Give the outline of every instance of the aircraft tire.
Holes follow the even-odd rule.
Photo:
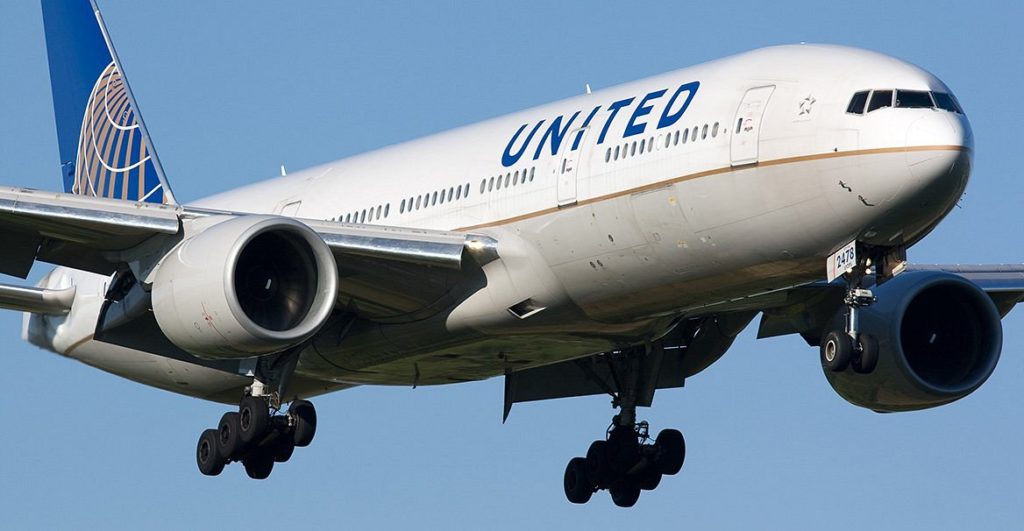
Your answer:
[[[266,402],[262,399],[250,396],[246,396],[242,400],[239,407],[239,432],[240,438],[243,443],[250,444],[264,436],[269,428],[270,420],[270,416],[269,409]]]
[[[647,466],[637,477],[637,483],[641,490],[655,490],[660,483],[663,475],[661,471],[656,466]]]
[[[315,435],[317,420],[315,408],[311,402],[304,400],[296,400],[290,405],[288,414],[293,418],[293,438],[295,446],[302,447],[308,446],[312,441]]]
[[[656,462],[657,468],[661,474],[668,475],[675,475],[680,471],[685,459],[685,439],[680,431],[673,429],[667,429],[660,431],[654,443],[660,453]]]
[[[296,446],[292,437],[287,433],[279,433],[273,440],[271,443],[272,453],[274,461],[280,463],[287,462],[294,452]]]
[[[586,455],[589,477],[596,487],[605,487],[609,482],[611,473],[609,468],[608,457],[608,443],[604,440],[596,440],[590,446]]]
[[[635,482],[629,480],[625,480],[614,486],[609,489],[610,494],[613,502],[616,506],[628,508],[634,506],[639,498],[641,489]]]
[[[853,355],[853,345],[852,338],[842,330],[833,330],[825,335],[822,341],[820,350],[821,362],[826,369],[833,372],[842,372],[849,366]]]
[[[222,460],[227,461],[237,456],[242,446],[239,433],[240,429],[238,420],[239,412],[227,412],[222,416],[217,429],[218,433],[217,448]]]
[[[254,452],[242,460],[247,475],[251,478],[261,480],[266,479],[271,474],[275,461],[272,455],[263,448]]]
[[[214,429],[208,429],[203,431],[198,441],[196,457],[198,466],[201,473],[208,476],[215,476],[221,473],[226,463],[218,451],[218,430]]]
[[[583,504],[589,501],[594,491],[594,487],[589,477],[587,459],[580,457],[574,457],[569,462],[565,471],[563,484],[566,497],[571,502],[577,504]]]
[[[869,334],[860,334],[858,339],[860,344],[860,352],[852,358],[851,364],[855,372],[862,374],[870,374],[875,368],[878,362],[879,350],[877,338]]]

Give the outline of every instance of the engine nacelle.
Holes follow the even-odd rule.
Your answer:
[[[212,226],[178,244],[163,260],[156,272],[152,287],[152,305],[157,322],[167,338],[181,349],[203,358],[245,358],[280,351],[298,344],[315,334],[326,321],[333,309],[338,283],[336,264],[330,249],[312,229],[291,218],[252,215],[232,218]]]
[[[851,367],[842,372],[825,371],[830,384],[845,399],[854,404],[880,412],[911,411],[943,405],[968,395],[982,385],[994,371],[1001,352],[1002,332],[1000,316],[990,297],[975,284],[957,275],[935,271],[906,272],[874,289],[878,302],[860,312],[860,332],[874,335],[879,345],[879,361],[871,374],[856,374]]]

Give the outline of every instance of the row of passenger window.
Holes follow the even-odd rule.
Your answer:
[[[859,115],[879,109],[888,107],[905,108],[936,108],[963,115],[963,111],[953,94],[938,92],[920,91],[897,89],[883,89],[881,90],[866,90],[855,93],[848,104],[847,113]]]
[[[529,182],[533,182],[535,177],[535,167],[526,169],[511,171],[504,174],[500,174],[495,177],[485,178],[480,182],[480,193],[512,187]]]
[[[428,193],[402,200],[400,207],[400,213],[417,210],[462,199],[469,197],[470,187],[469,182],[461,185],[451,187],[446,190],[441,190]]]
[[[365,209],[346,214],[342,217],[335,219],[347,223],[368,223],[373,221],[388,218],[390,211],[390,203]]]
[[[659,136],[658,141],[663,143],[664,148],[697,141],[708,139],[710,126],[710,137],[715,138],[719,133],[720,125],[717,121],[711,126],[705,123],[702,127],[696,126],[666,134],[663,139]],[[638,142],[633,141],[607,148],[605,159],[606,163],[617,160],[656,150],[655,138],[653,136],[646,139],[642,139]]]

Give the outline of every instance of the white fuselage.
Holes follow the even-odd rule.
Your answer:
[[[509,356],[537,365],[649,338],[675,317],[726,301],[823,278],[825,256],[853,239],[880,246],[907,246],[919,240],[949,211],[967,183],[973,139],[964,115],[932,108],[885,108],[862,114],[846,113],[853,94],[868,89],[950,92],[940,80],[916,67],[880,54],[836,46],[801,45],[766,48],[618,86],[334,162],[211,197],[194,206],[353,223],[467,231],[495,237],[502,260],[484,266],[487,285],[422,323],[366,324],[364,331],[338,344],[320,340],[317,356],[303,356],[298,373],[310,379],[341,383],[407,383],[413,370],[424,385],[500,375]],[[149,356],[87,340],[90,328],[68,323],[63,337],[47,340],[56,351],[151,384],[205,397],[214,391],[177,388],[157,374],[125,374],[126,368],[103,365],[100,359]],[[521,320],[507,309],[527,298],[546,310]],[[428,363],[444,352],[457,353],[459,361]]]

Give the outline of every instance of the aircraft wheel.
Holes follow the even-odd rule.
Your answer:
[[[860,351],[859,354],[854,356],[851,362],[854,371],[861,374],[868,374],[874,371],[878,361],[879,349],[877,339],[873,336],[869,334],[859,334]]]
[[[596,440],[590,446],[586,455],[589,477],[596,487],[604,487],[609,483],[611,474],[608,461],[608,443],[604,440]]]
[[[239,424],[239,413],[235,412],[228,412],[223,415],[218,425],[218,432],[217,449],[222,460],[227,461],[231,459],[237,455],[242,445],[239,433],[240,429]]]
[[[201,473],[208,476],[215,476],[221,473],[226,463],[218,451],[218,430],[212,429],[203,430],[198,442],[196,457],[198,467]]]
[[[252,443],[265,435],[269,427],[270,421],[270,416],[269,409],[266,402],[262,399],[250,396],[247,396],[242,399],[239,409],[239,433],[241,441],[247,444]]]
[[[620,426],[616,426],[612,431],[607,442],[607,450],[606,454],[609,465],[609,469],[615,474],[624,474],[638,462],[639,458],[639,443],[637,439],[636,433],[632,427]]]
[[[641,490],[654,490],[659,485],[663,475],[659,469],[653,466],[649,466],[643,470],[637,478],[637,483]]]
[[[673,475],[679,472],[685,459],[685,439],[680,431],[673,429],[667,429],[660,431],[657,437],[655,443],[659,453],[656,463],[660,474]]]
[[[308,446],[312,441],[315,435],[317,420],[316,412],[313,404],[305,400],[296,400],[291,403],[288,414],[293,419],[293,438],[295,446],[302,447]]]
[[[834,330],[825,335],[821,347],[821,363],[827,369],[833,372],[842,372],[849,366],[853,355],[853,347],[852,338],[843,331],[838,330]]]
[[[262,480],[267,478],[272,471],[274,464],[274,459],[272,455],[264,449],[260,449],[249,456],[245,457],[242,461],[247,474],[250,478]]]
[[[637,484],[631,481],[624,481],[619,484],[609,489],[612,500],[615,505],[621,507],[633,507],[639,498],[641,489]]]
[[[575,457],[569,461],[564,474],[564,489],[566,497],[570,502],[578,504],[583,504],[589,501],[594,491],[594,487],[589,477],[587,459],[580,457]]]
[[[275,462],[282,463],[288,461],[292,455],[296,446],[292,437],[291,437],[286,433],[279,433],[274,439],[271,444],[273,459]]]

